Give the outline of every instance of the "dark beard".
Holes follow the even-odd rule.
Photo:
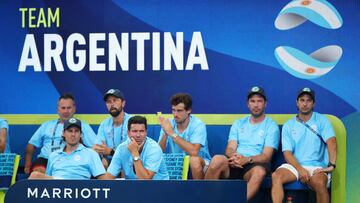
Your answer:
[[[112,117],[116,117],[120,115],[121,111],[117,109],[115,110],[117,111],[109,111],[109,112]]]

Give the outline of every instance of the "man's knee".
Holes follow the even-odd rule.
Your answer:
[[[226,157],[222,155],[215,155],[211,160],[208,170],[217,170],[223,167],[227,166],[228,162]]]
[[[42,178],[44,174],[38,171],[33,171],[30,175],[28,179],[38,179]]]
[[[195,156],[191,156],[190,159],[190,166],[192,170],[202,170],[204,165],[204,161],[201,157]]]
[[[275,185],[281,185],[282,183],[282,176],[278,171],[274,171],[276,172],[273,172],[271,176],[272,176],[272,184]]]
[[[257,166],[251,169],[251,177],[250,179],[254,180],[252,181],[263,182],[261,181],[265,178],[266,174],[266,170],[263,167]]]
[[[323,191],[327,190],[327,178],[324,174],[322,178],[321,176],[313,177],[313,179],[311,181],[311,185],[314,190],[317,191]]]

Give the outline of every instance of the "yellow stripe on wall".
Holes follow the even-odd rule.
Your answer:
[[[0,117],[6,119],[10,125],[40,125],[46,121],[59,118],[57,114],[0,114]],[[193,114],[208,125],[231,125],[237,119],[239,119],[250,115],[248,114]],[[110,116],[107,114],[76,114],[75,117],[79,119],[83,120],[90,124],[94,125],[98,125],[105,119]],[[284,124],[288,120],[297,114],[267,114],[267,116],[270,116],[274,121],[280,125]],[[149,125],[159,124],[158,119],[156,114],[131,114],[134,115],[141,115],[146,117]],[[170,118],[173,116],[170,114],[162,114],[165,118]],[[326,115],[330,119],[335,119],[340,120],[336,117],[331,115]]]

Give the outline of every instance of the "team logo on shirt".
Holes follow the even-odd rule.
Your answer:
[[[316,125],[312,125],[310,126],[313,130],[318,131],[318,129]]]
[[[260,130],[258,133],[259,136],[262,137],[266,134],[265,133],[264,130]]]
[[[50,135],[51,134],[55,133],[55,128],[51,128],[51,127],[47,129],[47,131]]]
[[[300,138],[301,137],[298,131],[296,130],[291,130],[291,135],[294,141],[297,142]]]
[[[242,126],[239,130],[239,133],[242,134],[245,132],[245,128],[243,127]]]
[[[77,162],[81,160],[81,156],[79,155],[75,155],[74,160],[74,161],[78,161]]]

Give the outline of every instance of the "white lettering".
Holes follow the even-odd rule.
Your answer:
[[[90,197],[91,195],[91,193],[89,189],[85,188],[81,190],[81,194],[82,198],[85,198],[86,199]],[[87,192],[87,195],[83,194],[86,192]]]
[[[54,60],[54,64],[57,71],[64,71],[64,70],[60,55],[62,53],[63,49],[63,41],[61,36],[57,34],[45,34],[44,37],[44,71],[48,72],[51,71],[52,59]],[[53,43],[55,44],[54,49],[52,47]]]
[[[186,66],[186,70],[192,70],[194,64],[200,64],[202,70],[209,70],[209,69],[206,56],[204,47],[202,37],[200,32],[194,32],[192,38],[188,56],[188,58]],[[199,56],[196,56],[196,49],[198,52]]]
[[[66,43],[66,58],[67,64],[69,69],[75,72],[82,71],[86,64],[86,51],[84,50],[77,50],[76,49],[75,54],[78,59],[78,63],[75,63],[74,56],[74,45],[76,41],[79,45],[84,45],[86,44],[86,40],[85,39],[82,35],[78,33],[74,33],[69,36]]]
[[[127,33],[122,33],[121,36],[121,47],[120,45],[117,38],[115,33],[109,33],[109,71],[115,71],[116,69],[116,58],[119,62],[122,70],[124,71],[128,71],[129,69],[129,34]]]
[[[35,72],[41,72],[41,66],[39,57],[36,44],[35,39],[33,34],[27,34],[25,38],[25,40],[23,48],[19,65],[18,70],[20,72],[25,72],[26,67],[28,66],[32,66],[33,67]],[[30,59],[29,57],[29,52],[31,55]]]
[[[176,45],[175,45],[170,32],[165,32],[164,35],[164,70],[171,70],[171,59],[173,59],[177,70],[183,70],[183,57],[184,53],[183,48],[183,33],[181,32],[177,32],[176,35]]]
[[[159,71],[160,69],[160,33],[156,32],[155,32],[153,33],[152,34],[152,62],[153,70],[155,71]]]
[[[108,193],[110,190],[110,188],[103,188],[103,190],[105,193],[105,199],[109,198],[108,197]]]
[[[55,196],[58,198],[62,198],[60,197],[61,191],[61,189],[59,188],[53,188],[53,192],[52,190],[53,193],[52,198],[55,198]]]
[[[30,67],[34,68],[34,72],[39,72],[43,71],[47,72],[56,71],[60,72],[64,71],[64,64],[69,71],[76,72],[83,71],[86,66],[90,72],[95,71],[130,71],[130,60],[134,65],[133,70],[140,71],[145,71],[145,66],[153,66],[148,68],[154,71],[170,71],[174,69],[178,71],[189,70],[193,70],[195,65],[199,65],[202,70],[209,70],[209,67],[201,32],[193,32],[189,50],[184,50],[184,32],[176,32],[174,36],[169,32],[164,32],[162,36],[160,32],[138,32],[136,33],[121,33],[121,42],[119,36],[115,33],[90,33],[87,39],[79,33],[72,33],[66,40],[65,51],[62,37],[57,34],[44,34],[43,43],[44,41],[43,54],[44,67],[41,65],[35,38],[33,34],[27,34],[25,40],[18,68],[18,72],[25,72]],[[135,53],[136,48],[136,57],[129,57],[129,53]],[[151,43],[145,44],[150,39]],[[105,47],[108,49],[105,53]],[[61,60],[65,58],[66,62]],[[183,55],[188,52],[187,56]]]
[[[134,40],[136,40],[137,44],[137,70],[140,71],[144,71],[145,49],[145,40],[149,40],[150,38],[150,34],[148,33],[132,33],[131,35],[131,39]]]
[[[90,40],[89,47],[89,55],[90,63],[89,67],[90,71],[105,71],[105,64],[103,63],[98,63],[97,58],[98,60],[98,56],[104,56],[105,50],[104,52],[104,48],[98,48],[98,41],[103,41],[106,39],[105,34],[106,33],[90,33],[89,36],[89,42]]]
[[[50,196],[46,188],[44,188],[44,189],[40,197],[41,198],[45,198],[43,197],[50,198]]]
[[[70,198],[71,200],[72,196],[71,198],[72,190],[71,188],[64,188],[64,198],[67,199],[65,198]]]
[[[100,188],[93,188],[93,190],[95,193],[95,197],[97,200],[98,196],[98,192],[100,191]]]
[[[27,198],[30,198],[32,196],[36,196],[33,198],[38,198],[38,188],[34,188],[34,190],[30,189],[32,188],[27,188]]]

